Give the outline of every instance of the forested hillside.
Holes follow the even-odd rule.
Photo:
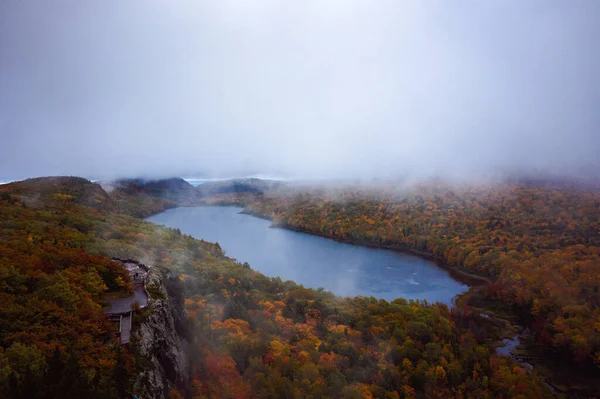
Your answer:
[[[517,315],[530,329],[537,348],[577,369],[597,373],[600,359],[600,193],[581,190],[551,189],[526,185],[498,185],[491,187],[440,187],[423,185],[400,192],[346,190],[288,189],[249,198],[218,198],[216,202],[232,202],[244,204],[248,212],[272,218],[276,225],[308,232],[347,242],[416,251],[434,256],[453,268],[486,277],[491,281],[481,293],[496,308],[504,308]]]
[[[467,309],[449,309],[444,305],[432,305],[398,299],[391,303],[373,298],[342,299],[329,293],[304,288],[292,282],[264,276],[224,256],[220,247],[115,211],[123,208],[115,205],[115,199],[85,180],[61,179],[49,189],[46,180],[0,186],[0,292],[2,299],[0,339],[0,395],[7,397],[129,397],[136,373],[147,365],[136,353],[135,333],[128,347],[111,341],[112,331],[102,312],[103,301],[109,294],[130,290],[128,276],[109,257],[134,258],[152,266],[170,269],[180,281],[189,317],[190,365],[192,383],[171,392],[169,397],[220,398],[298,397],[365,398],[373,397],[418,398],[524,398],[552,396],[539,377],[522,369],[512,360],[497,355],[488,338],[496,332],[495,322]],[[148,210],[139,202],[135,209],[144,215]],[[143,309],[136,317],[145,317]]]

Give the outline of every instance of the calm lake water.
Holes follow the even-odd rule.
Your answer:
[[[269,228],[270,221],[238,213],[243,209],[235,207],[182,207],[169,210],[146,219],[159,224],[180,229],[182,233],[189,234],[196,238],[219,243],[228,256],[235,258],[240,262],[248,262],[253,269],[272,277],[278,276],[285,280],[292,280],[307,287],[315,288],[322,287],[342,296],[372,296],[389,300],[400,297],[411,299],[425,299],[430,302],[438,301],[450,304],[455,296],[467,290],[467,286],[456,281],[445,271],[432,262],[418,257],[386,250],[368,248],[341,243],[325,238],[278,228]]]

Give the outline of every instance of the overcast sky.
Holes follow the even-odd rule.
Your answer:
[[[32,176],[66,174],[98,178],[141,175],[238,176],[257,174],[305,178],[334,177],[392,177],[408,173],[469,175],[508,170],[589,173],[600,166],[600,0],[533,1],[337,0],[100,1],[4,0],[0,4],[0,180]]]

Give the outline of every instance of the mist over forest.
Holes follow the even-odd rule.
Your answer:
[[[592,0],[381,1],[351,0],[217,0],[133,1],[3,0],[0,9],[0,397],[14,399],[86,398],[201,399],[322,398],[326,399],[533,398],[583,399],[600,397],[600,156],[600,2]]]

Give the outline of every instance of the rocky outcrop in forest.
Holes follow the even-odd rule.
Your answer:
[[[137,393],[144,398],[165,398],[172,389],[181,389],[189,384],[188,360],[186,355],[185,326],[187,322],[180,288],[177,281],[171,273],[151,266],[148,274],[146,284],[149,296],[149,305],[136,330],[136,344],[140,354],[146,361],[148,367],[144,367],[139,375],[135,385]]]

